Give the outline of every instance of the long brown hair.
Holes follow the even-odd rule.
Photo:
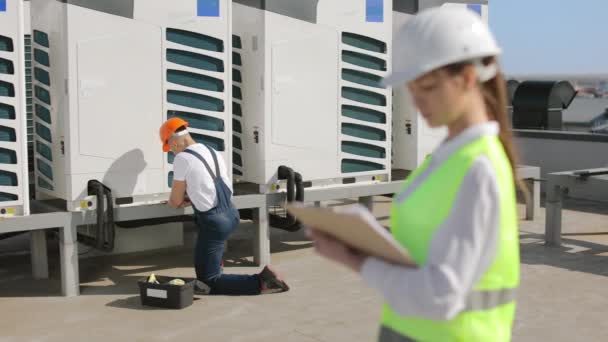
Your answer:
[[[498,122],[499,126],[499,139],[508,158],[511,166],[512,172],[516,186],[521,190],[526,198],[529,196],[527,188],[517,177],[518,154],[513,142],[512,127],[507,111],[508,99],[506,81],[500,70],[495,77],[485,82],[481,86],[481,91],[484,101],[486,107],[486,111],[490,119]],[[450,74],[454,74],[462,72],[466,65],[470,65],[470,62],[458,63],[447,66],[446,68]],[[496,57],[487,57],[482,60],[483,65],[489,65],[496,62]]]

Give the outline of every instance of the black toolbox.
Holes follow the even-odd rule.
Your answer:
[[[178,279],[174,277],[156,276],[158,284],[148,282],[148,277],[138,280],[142,305],[149,306],[176,309],[182,309],[189,306],[193,303],[194,289],[196,279],[188,278],[178,278],[184,280],[185,285],[174,285],[168,284],[172,279]]]

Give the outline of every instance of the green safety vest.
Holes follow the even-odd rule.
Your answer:
[[[515,309],[514,293],[519,284],[519,247],[515,188],[511,166],[500,141],[497,136],[483,136],[465,145],[448,157],[425,181],[400,203],[395,200],[391,213],[391,227],[393,236],[406,248],[419,266],[425,265],[430,245],[435,232],[449,214],[465,176],[475,160],[482,155],[487,157],[495,169],[498,185],[500,205],[500,230],[495,258],[487,270],[468,296],[465,302],[465,309],[457,316],[451,320],[439,321],[416,317],[404,317],[399,315],[386,303],[383,308],[382,321],[382,329],[390,331],[394,335],[403,336],[403,342],[411,339],[418,341],[510,341]],[[404,190],[428,166],[431,156],[405,181]],[[404,284],[404,293],[407,294],[407,284]],[[386,338],[391,341],[399,339]]]

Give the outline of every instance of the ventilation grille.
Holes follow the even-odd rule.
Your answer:
[[[32,61],[32,38],[29,34],[24,36],[25,63],[26,63],[25,73],[26,99],[26,109],[27,131],[28,161],[29,174],[34,175],[34,128],[33,107],[34,109],[33,100],[33,90],[32,69],[31,65]],[[48,84],[50,85],[50,80],[47,80]],[[32,181],[33,183],[33,177],[31,177]]]
[[[14,50],[13,40],[9,37],[8,37],[1,35],[0,36],[0,51],[11,52],[15,51]]]
[[[230,116],[226,111],[225,96],[228,85],[224,82],[226,73],[225,54],[225,41],[220,39],[196,32],[173,28],[167,28],[166,33],[167,48],[166,53],[167,111],[166,118],[179,117],[189,122],[191,135],[197,142],[206,144],[221,152],[226,151],[226,121]],[[170,169],[167,175],[168,187],[172,185],[173,173]],[[168,164],[173,164],[174,156],[169,152],[167,159]]]
[[[364,172],[372,172],[384,170],[387,158],[387,131],[391,130],[387,119],[389,110],[386,92],[380,85],[382,76],[387,69],[387,46],[385,42],[359,34],[347,32],[343,32],[341,56],[342,60],[341,80],[341,95],[342,99],[341,110],[342,119],[341,130],[341,149],[342,153],[341,164],[342,173],[350,174]]]
[[[22,76],[18,71],[18,55],[15,51],[16,42],[12,38],[4,36],[0,36],[0,128],[0,143],[2,146],[0,149],[0,203],[5,202],[11,202],[19,200],[19,190],[18,163],[21,162],[17,153],[21,137],[18,130],[19,125],[20,105],[16,92],[19,88],[19,77]],[[2,214],[6,210],[2,208]]]
[[[52,61],[50,57],[50,44],[48,34],[34,29],[33,34],[33,44],[28,56],[26,56],[26,67],[30,80],[33,75],[33,82],[28,89],[28,96],[34,95],[34,99],[33,103],[28,99],[28,131],[28,135],[31,128],[33,135],[33,141],[28,144],[28,151],[32,151],[32,166],[35,162],[36,182],[38,188],[50,191],[54,190],[52,142],[53,144],[51,107],[52,103],[50,69]],[[31,64],[31,59],[33,55],[33,67]],[[29,126],[30,121],[33,127]]]
[[[232,121],[233,129],[233,133],[232,137],[233,141],[233,175],[239,177],[243,177],[243,150],[242,143],[243,135],[242,128],[243,124],[242,119],[242,86],[243,82],[242,77],[242,59],[241,55],[242,51],[242,41],[240,36],[234,35],[232,37],[232,49],[233,63],[232,67],[233,95],[233,102],[232,111],[233,117]]]

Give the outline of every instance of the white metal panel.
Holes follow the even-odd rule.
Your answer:
[[[311,27],[306,31],[306,36],[287,40],[279,40],[272,45],[272,100],[271,109],[273,154],[270,160],[283,162],[304,175],[309,180],[335,177],[339,176],[338,145],[338,135],[339,129],[336,114],[338,110],[338,71],[336,67],[338,63],[338,34],[334,31],[319,27]]]
[[[410,95],[405,86],[394,89],[393,138],[393,145],[394,153],[393,166],[398,169],[413,170],[417,168],[424,160],[429,155],[437,148],[447,135],[447,130],[445,127],[437,128],[430,128],[423,117],[419,113],[413,104]]]
[[[162,167],[162,155],[157,135],[158,129],[163,120],[162,111],[161,29],[157,26],[72,5],[67,7],[68,42],[67,53],[70,59],[68,79],[69,109],[66,137],[66,154],[69,158],[68,171],[68,201],[82,200],[86,193],[88,180],[95,179],[103,182],[115,192],[115,196],[120,197],[162,192],[165,183],[162,177],[151,177],[149,173],[158,174]],[[134,192],[138,184],[140,192]],[[141,185],[142,180],[146,181],[145,185]]]
[[[386,70],[380,71],[353,65],[340,59],[339,64],[341,69],[350,69],[369,74],[383,77],[391,70],[392,38],[392,0],[384,0],[378,3],[381,7],[382,19],[374,22],[368,21],[368,14],[367,1],[337,0],[332,1],[320,1],[318,7],[318,23],[336,28],[341,34],[351,33],[375,39],[386,44],[386,50],[382,52],[370,51],[346,44],[342,39],[341,51],[350,51],[377,58],[386,61]],[[370,91],[375,94],[383,95],[386,99],[386,105],[382,107],[375,107],[374,110],[382,112],[386,115],[386,123],[380,125],[386,134],[388,146],[385,152],[386,157],[380,160],[375,160],[376,164],[382,165],[385,169],[366,172],[348,173],[343,173],[342,176],[361,175],[390,174],[391,164],[391,147],[390,140],[392,127],[391,120],[392,113],[391,109],[392,105],[391,89],[375,88],[343,80],[341,86]],[[340,96],[340,105],[353,105],[357,107],[369,108],[372,106],[359,102],[354,103],[352,101]],[[348,158],[360,161],[366,161],[365,157],[350,154]],[[348,121],[338,110],[339,125]],[[352,141],[350,136],[342,135],[342,141]],[[363,121],[357,124],[369,127],[374,127]],[[369,141],[373,146],[373,141]]]
[[[220,151],[228,167],[229,174],[231,173],[232,155],[232,123],[231,116],[232,110],[231,87],[232,83],[231,60],[232,13],[231,0],[218,0],[219,16],[197,16],[197,0],[156,1],[152,3],[148,0],[135,0],[134,7],[134,20],[151,23],[163,27],[163,70],[163,119],[166,119],[168,111],[173,110],[206,115],[223,120],[224,130],[220,132],[190,128],[193,132],[207,136],[220,138],[223,142],[225,147],[224,151]],[[204,95],[223,100],[224,110],[220,112],[209,112],[201,113],[201,110],[168,103],[167,98],[167,90],[178,90]],[[209,76],[223,81],[225,90],[221,92],[210,92],[178,85],[167,81],[166,71],[168,69],[191,72],[196,74]],[[223,60],[224,72],[214,72],[197,69],[169,62],[167,58],[167,49],[172,49],[190,52]],[[166,35],[166,29],[177,29],[201,34],[221,40],[223,44],[223,51],[219,52],[199,49],[169,41]],[[163,156],[165,175],[172,171],[173,167]],[[171,191],[166,179],[163,183],[165,187],[163,191]]]
[[[276,182],[276,173],[279,166],[286,165],[301,173],[305,180],[315,180],[339,177],[339,129],[337,115],[338,111],[339,91],[338,83],[339,39],[338,32],[333,28],[315,24],[271,12],[266,12],[266,68],[265,78],[267,103],[264,113],[266,117],[266,136],[264,141],[268,144],[265,166],[265,175],[260,184]]]
[[[165,27],[178,27],[187,30],[204,33],[208,35],[224,38],[230,38],[231,26],[231,1],[225,0],[218,0],[219,10],[220,16],[197,16],[197,0],[174,0],[168,1],[134,0],[134,20],[159,25]],[[229,51],[230,41],[227,41],[225,47]]]
[[[134,0],[132,12],[128,2],[101,4],[90,2],[67,4],[55,1],[34,0],[32,4],[34,13],[32,26],[48,35],[50,46],[45,48],[38,46],[50,55],[51,67],[37,65],[51,74],[51,87],[46,86],[51,94],[51,119],[53,167],[53,191],[37,190],[51,197],[62,198],[75,203],[85,197],[87,182],[92,179],[100,180],[112,189],[115,197],[134,196],[134,203],[148,203],[166,195],[169,190],[168,175],[172,169],[158,139],[158,129],[167,116],[168,110],[181,110],[200,115],[200,111],[167,103],[167,90],[171,89],[209,95],[207,91],[174,84],[167,81],[167,68],[197,73],[193,68],[168,62],[166,48],[197,53],[222,60],[224,71],[210,75],[211,71],[203,71],[197,74],[220,78],[224,83],[225,92],[216,94],[224,103],[224,111],[211,113],[210,117],[221,117],[224,121],[224,132],[201,132],[209,136],[221,137],[226,147],[224,157],[230,164],[231,156],[231,86],[230,49],[231,33],[229,0],[219,0],[220,12],[218,17],[197,16],[197,0],[162,1]],[[220,39],[224,47],[222,52],[207,51],[167,41],[167,29],[176,29]],[[118,15],[107,13],[114,11],[122,13]],[[70,209],[78,207],[67,204]],[[202,130],[192,129],[198,134]]]
[[[305,180],[337,182],[350,175],[341,173],[341,115],[340,103],[350,103],[341,97],[340,83],[360,89],[369,88],[341,81],[341,35],[343,31],[350,31],[385,42],[390,47],[392,33],[391,24],[392,2],[385,0],[383,4],[385,8],[384,23],[367,23],[365,17],[365,1],[320,1],[314,14],[309,13],[309,4],[265,3],[274,9],[268,11],[234,3],[233,32],[242,39],[243,49],[237,49],[243,60],[242,74],[243,78],[243,132],[241,136],[243,143],[243,180],[264,185],[275,182],[278,165],[286,165],[301,173]],[[387,98],[386,113],[387,121],[383,127],[388,139],[390,135],[390,90],[373,88]],[[387,157],[381,161],[385,169],[366,174],[390,174],[390,144],[387,140]],[[308,45],[306,39],[317,32],[324,38]],[[382,55],[389,65],[388,50],[384,53],[369,52],[370,56]],[[369,70],[372,75],[384,75],[386,71],[380,72]],[[309,152],[318,151],[320,146],[324,146],[320,153],[313,154]],[[282,75],[275,75],[277,70],[285,70]],[[331,62],[324,61],[332,55]],[[336,38],[330,43],[328,37]]]
[[[164,184],[161,171],[163,162],[162,155],[159,151],[157,132],[159,124],[162,120],[162,99],[159,95],[161,91],[162,79],[160,68],[160,29],[152,27],[140,27],[125,34],[105,37],[78,43],[78,74],[79,78],[78,101],[78,151],[73,151],[72,160],[78,163],[78,168],[73,169],[74,174],[91,173],[95,170],[107,170],[100,180],[109,187],[120,197],[161,192]],[[127,54],[123,53],[136,43],[138,48]],[[151,177],[151,173],[155,173],[158,177]]]
[[[0,125],[11,140],[3,142],[2,147],[8,153],[6,163],[0,164],[0,171],[7,182],[0,187],[1,196],[6,199],[0,203],[0,217],[29,214],[29,185],[27,151],[27,132],[25,79],[24,24],[25,24],[23,2],[19,0],[7,0],[4,10],[0,12],[0,33],[7,47],[1,56],[6,64],[4,73],[0,73],[0,79],[7,88],[7,96],[0,96],[0,104],[4,104],[3,110],[7,113],[6,117],[0,120]]]
[[[265,91],[269,88],[270,80],[265,76],[266,68],[266,48],[267,34],[266,15],[265,11],[242,5],[237,3],[233,3],[233,33],[241,39],[242,49],[232,50],[241,55],[242,65],[239,69],[242,75],[241,89],[243,96],[243,101],[238,101],[242,108],[242,117],[241,121],[243,129],[241,136],[242,147],[243,175],[242,180],[264,185],[267,181],[265,176],[266,170],[266,163],[269,157],[270,134],[266,134],[266,123],[270,121],[265,114],[265,106],[271,95]]]
[[[392,37],[391,25],[392,21],[392,0],[383,0],[382,4],[383,12],[383,18],[382,22],[367,22],[366,17],[366,0],[332,0],[328,1],[320,0],[318,4],[317,14],[318,12],[317,21],[320,24],[337,28],[343,31],[358,32],[364,32],[366,36],[382,40]]]
[[[408,91],[406,85],[401,85],[393,88],[393,167],[399,169],[410,170],[414,170],[423,162],[427,155],[431,154],[435,149],[447,135],[447,128],[440,128],[434,129],[430,128],[424,119],[418,112]],[[407,22],[411,15],[399,12],[394,12],[393,21],[393,26],[395,31]]]
[[[50,86],[43,84],[34,74],[33,86],[45,89],[50,93],[51,105],[46,104],[38,98],[34,91],[34,105],[47,109],[50,113],[50,124],[43,120],[35,112],[33,124],[48,128],[51,133],[52,140],[50,143],[36,132],[34,136],[34,144],[50,149],[52,160],[45,159],[37,151],[35,160],[36,166],[36,197],[41,198],[53,197],[58,198],[65,198],[71,187],[65,176],[69,163],[65,156],[66,147],[65,143],[66,125],[69,121],[67,117],[69,101],[68,91],[66,82],[69,59],[66,51],[67,47],[67,38],[65,9],[66,5],[57,1],[31,0],[32,50],[33,56],[38,51],[49,55],[50,66],[45,66],[35,61],[32,62],[33,67],[49,73]],[[39,170],[40,160],[51,165],[54,176],[52,180],[42,174]],[[40,186],[40,182],[47,182],[53,189],[49,189]],[[43,44],[46,38],[48,45]]]
[[[160,67],[160,30],[152,27],[138,27],[122,33],[79,42],[77,46],[78,53],[77,57],[79,86],[78,93],[79,152],[81,156],[107,159],[109,164],[131,150],[143,149],[148,168],[161,168],[161,156],[158,152],[158,139],[155,133],[162,118],[160,111],[162,99],[158,96],[161,90],[162,81]],[[138,48],[129,50],[136,44]]]
[[[470,4],[462,3],[453,3],[449,2],[449,1],[442,5],[442,7],[455,8],[467,8],[470,6],[480,6],[481,12],[481,16],[485,23],[487,24],[489,23],[488,18],[488,5],[486,4],[481,4],[477,3],[476,4],[474,0],[469,3]]]

